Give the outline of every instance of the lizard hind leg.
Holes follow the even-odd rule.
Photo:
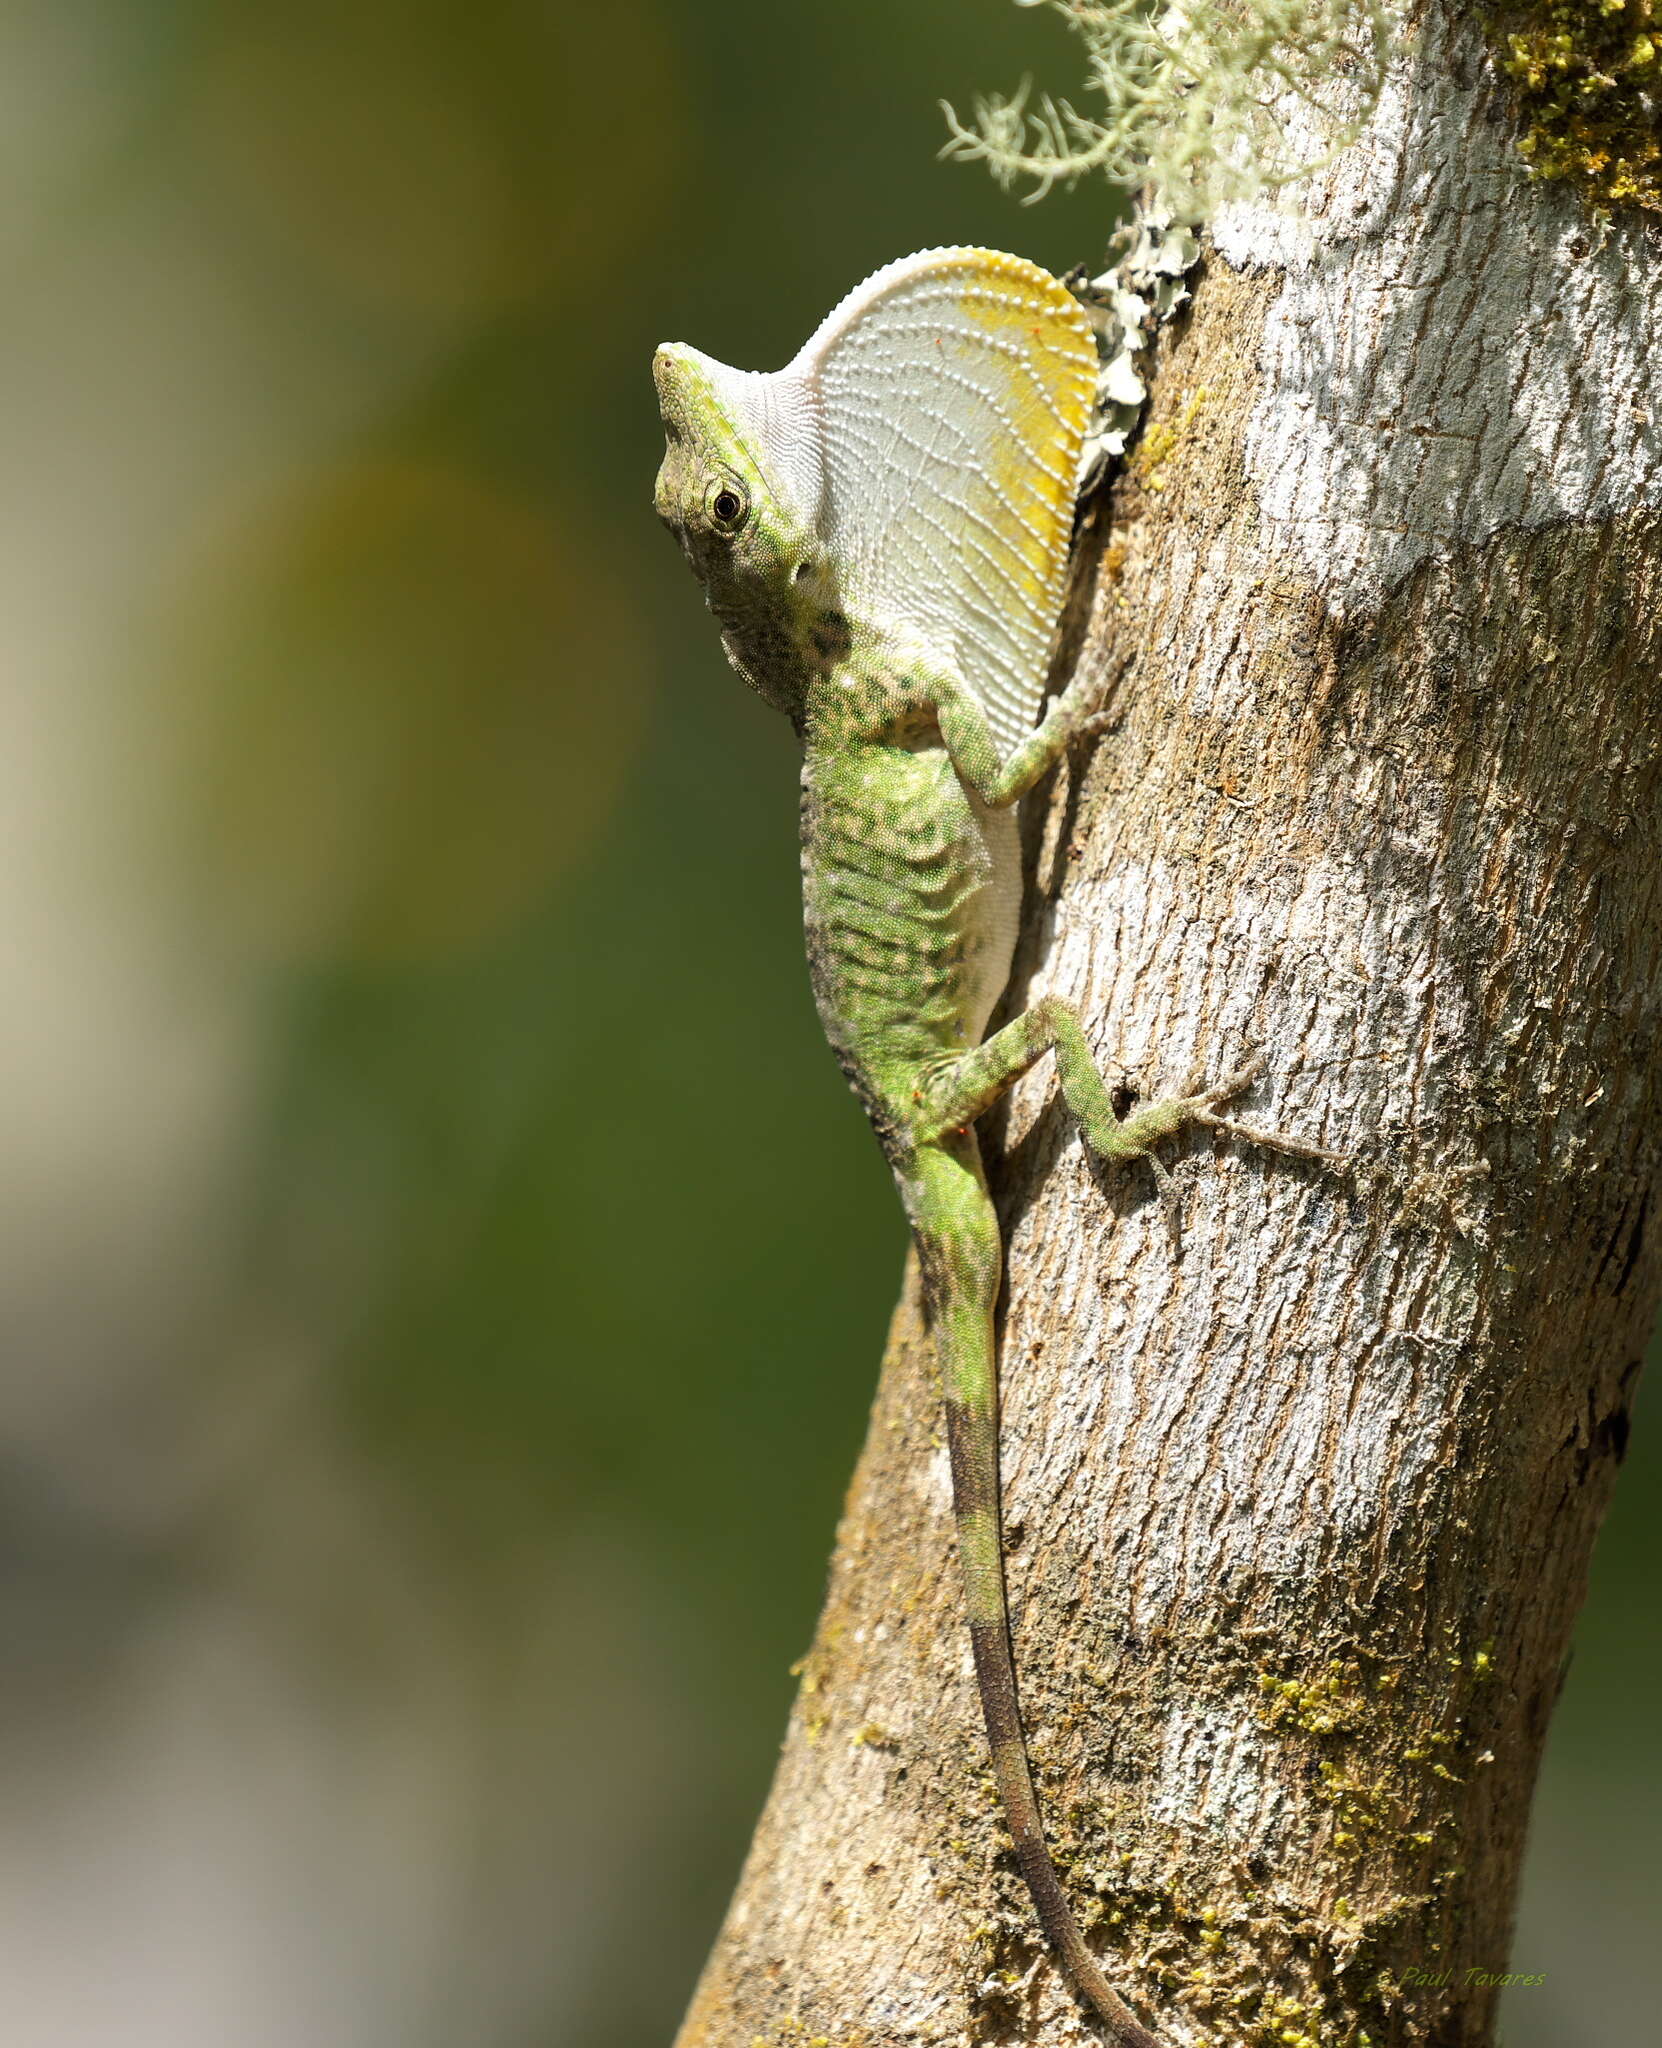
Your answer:
[[[1057,997],[1045,996],[979,1046],[931,1073],[924,1093],[922,1131],[935,1138],[968,1126],[1047,1050],[1055,1049],[1061,1091],[1090,1148],[1106,1161],[1145,1157],[1154,1171],[1169,1212],[1176,1206],[1170,1176],[1151,1151],[1156,1141],[1196,1123],[1295,1157],[1342,1165],[1345,1155],[1280,1134],[1241,1124],[1220,1114],[1219,1107],[1241,1093],[1262,1071],[1262,1059],[1257,1057],[1209,1087],[1192,1078],[1178,1094],[1144,1103],[1123,1119],[1116,1113],[1107,1083],[1095,1061],[1075,1010]]]
[[[963,1132],[917,1147],[902,1172],[902,1186],[916,1237],[943,1386],[959,1550],[975,1669],[998,1792],[1018,1863],[1049,1944],[1120,2048],[1160,2048],[1111,1986],[1086,1944],[1057,1877],[1043,1834],[1023,1734],[1010,1639],[1001,1540],[994,1315],[1001,1276],[1001,1245],[974,1138]]]

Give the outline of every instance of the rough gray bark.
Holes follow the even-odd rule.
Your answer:
[[[1356,1154],[1348,1178],[1210,1138],[1181,1147],[1185,1242],[1175,1258],[1147,1174],[1093,1168],[1039,1068],[989,1135],[1011,1266],[1001,1350],[1007,1547],[1025,1716],[1056,1857],[1112,1978],[1172,2044],[1477,2044],[1489,2041],[1533,1778],[1658,1295],[1658,1040],[1662,1022],[1662,440],[1662,253],[1641,221],[1593,222],[1572,195],[1525,179],[1480,41],[1433,5],[1403,51],[1375,128],[1284,212],[1242,207],[1217,225],[1189,319],[1164,346],[1151,419],[1086,540],[1093,580],[1077,660],[1118,670],[1119,725],[1030,818],[1037,888],[1014,997],[1062,993],[1141,1093],[1264,1047],[1270,1073],[1241,1114]],[[1071,2041],[1093,2029],[1046,1956],[1000,1840],[963,1632],[931,1354],[909,1278],[774,1791],[680,2048]]]

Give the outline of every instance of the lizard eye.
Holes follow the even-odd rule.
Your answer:
[[[723,479],[716,484],[708,500],[708,509],[711,522],[721,533],[732,535],[742,527],[749,509],[748,500],[741,487],[733,480]]]

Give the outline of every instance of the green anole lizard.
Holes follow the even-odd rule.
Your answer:
[[[1062,1092],[1089,1145],[1104,1160],[1150,1159],[1154,1142],[1198,1122],[1320,1159],[1334,1154],[1230,1123],[1218,1107],[1246,1088],[1258,1065],[1119,1117],[1074,1010],[1049,995],[984,1039],[1009,973],[1022,896],[1016,803],[1092,726],[1098,685],[1078,678],[1034,730],[1062,603],[1081,450],[1098,374],[1087,318],[1057,280],[1018,257],[964,248],[928,251],[886,266],[854,291],[780,373],[739,373],[681,344],[661,347],[653,364],[668,445],[654,499],[703,586],[733,668],[791,721],[802,742],[802,858],[807,946],[815,998],[828,1039],[883,1143],[915,1237],[944,1388],[957,1531],[974,1659],[996,1781],[1016,1855],[1048,1940],[1121,2048],[1158,2048],[1086,1947],[1045,1846],[1024,1742],[1009,1637],[1000,1535],[995,1327],[1003,1255],[973,1123],[1044,1052],[1054,1050]]]

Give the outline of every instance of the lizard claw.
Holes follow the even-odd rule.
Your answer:
[[[1289,1156],[1301,1158],[1337,1167],[1347,1165],[1351,1159],[1351,1154],[1322,1146],[1206,1112],[1199,1112],[1196,1117],[1197,1122],[1239,1140],[1268,1148]]]
[[[1259,1052],[1233,1072],[1208,1088],[1203,1083],[1203,1070],[1197,1070],[1181,1092],[1193,1106],[1198,1120],[1206,1120],[1217,1106],[1244,1092],[1262,1073],[1265,1065],[1265,1056]]]
[[[1153,1151],[1143,1154],[1155,1178],[1158,1194],[1174,1246],[1181,1246],[1182,1224],[1180,1199],[1176,1181],[1171,1172]]]
[[[1229,1076],[1209,1089],[1185,1092],[1195,1122],[1241,1140],[1289,1155],[1332,1165],[1348,1164],[1350,1155],[1219,1115],[1216,1108],[1242,1092],[1264,1070],[1265,1058],[1261,1052]]]

